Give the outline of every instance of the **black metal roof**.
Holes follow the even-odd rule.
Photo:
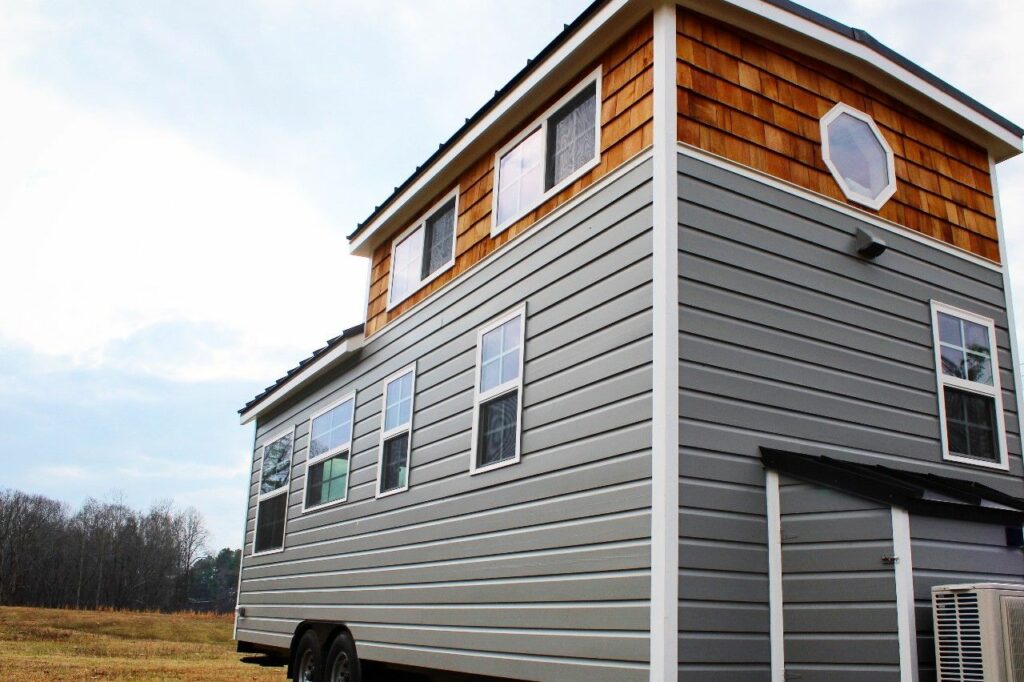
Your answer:
[[[770,4],[814,23],[833,32],[856,41],[883,57],[901,66],[961,103],[1020,137],[1024,135],[1024,129],[1005,118],[953,86],[878,41],[866,31],[848,26],[789,0],[765,0]],[[373,210],[347,237],[351,241],[356,237],[391,204],[457,140],[463,136],[509,92],[529,75],[540,63],[560,46],[583,24],[609,0],[595,0],[571,24],[566,24],[561,32],[500,89],[450,137],[420,166],[394,190],[390,196]]]
[[[300,361],[298,365],[290,370],[283,376],[278,379],[238,410],[239,414],[244,413],[259,404],[281,388],[296,374],[307,366],[332,350],[348,339],[363,333],[365,325],[361,323],[345,330],[339,335],[328,340],[324,346],[312,352],[310,356]]]
[[[766,467],[802,480],[810,481],[864,498],[899,507],[924,515],[1020,526],[1024,521],[1024,499],[1012,496],[976,482],[932,474],[921,474],[879,465],[860,464],[824,456],[817,456],[761,447],[762,462]]]

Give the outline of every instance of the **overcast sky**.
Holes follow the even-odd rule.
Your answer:
[[[348,256],[344,236],[470,115],[587,5],[590,0],[485,0],[173,2],[0,2],[0,419],[0,486],[50,495],[72,503],[120,492],[136,507],[167,497],[202,510],[213,532],[212,546],[239,546],[252,430],[237,423],[236,408],[327,338],[362,320],[366,263]],[[1017,123],[1024,123],[1024,43],[1019,36],[1024,6],[1019,0],[808,0],[806,5],[870,33]],[[1001,188],[1013,275],[1024,285],[1024,161],[1001,165]]]

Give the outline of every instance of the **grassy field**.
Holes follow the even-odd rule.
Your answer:
[[[265,668],[240,662],[243,655],[235,653],[232,637],[232,617],[210,615],[106,612],[0,607],[0,680],[7,682],[34,682],[44,680],[156,681],[167,680],[198,682],[285,681],[284,669],[280,667]]]

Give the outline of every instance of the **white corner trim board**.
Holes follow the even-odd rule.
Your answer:
[[[679,388],[678,247],[678,160],[675,152],[676,128],[676,3],[672,0],[658,4],[654,13],[654,53],[653,284],[653,401],[652,428],[652,484],[650,682],[674,682],[678,679],[679,507],[679,416],[678,393]]]
[[[767,528],[769,587],[769,606],[771,677],[772,682],[785,682],[784,627],[784,610],[782,554],[781,512],[780,499],[779,474],[775,471],[766,469],[766,518]]]
[[[893,539],[893,547],[895,559],[894,574],[896,589],[896,602],[901,682],[917,682],[917,639],[913,579],[912,554],[909,513],[905,509],[891,507]]]

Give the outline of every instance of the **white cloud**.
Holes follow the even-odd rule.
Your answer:
[[[0,246],[5,256],[0,273],[0,339],[45,354],[91,366],[122,362],[109,352],[113,344],[156,326],[178,323],[214,325],[224,332],[221,345],[202,347],[187,364],[152,356],[134,369],[179,379],[264,378],[280,372],[286,363],[360,317],[365,276],[364,262],[348,257],[341,227],[330,224],[297,187],[233,166],[175,133],[86,111],[0,68],[0,98],[19,105],[0,109]]]

